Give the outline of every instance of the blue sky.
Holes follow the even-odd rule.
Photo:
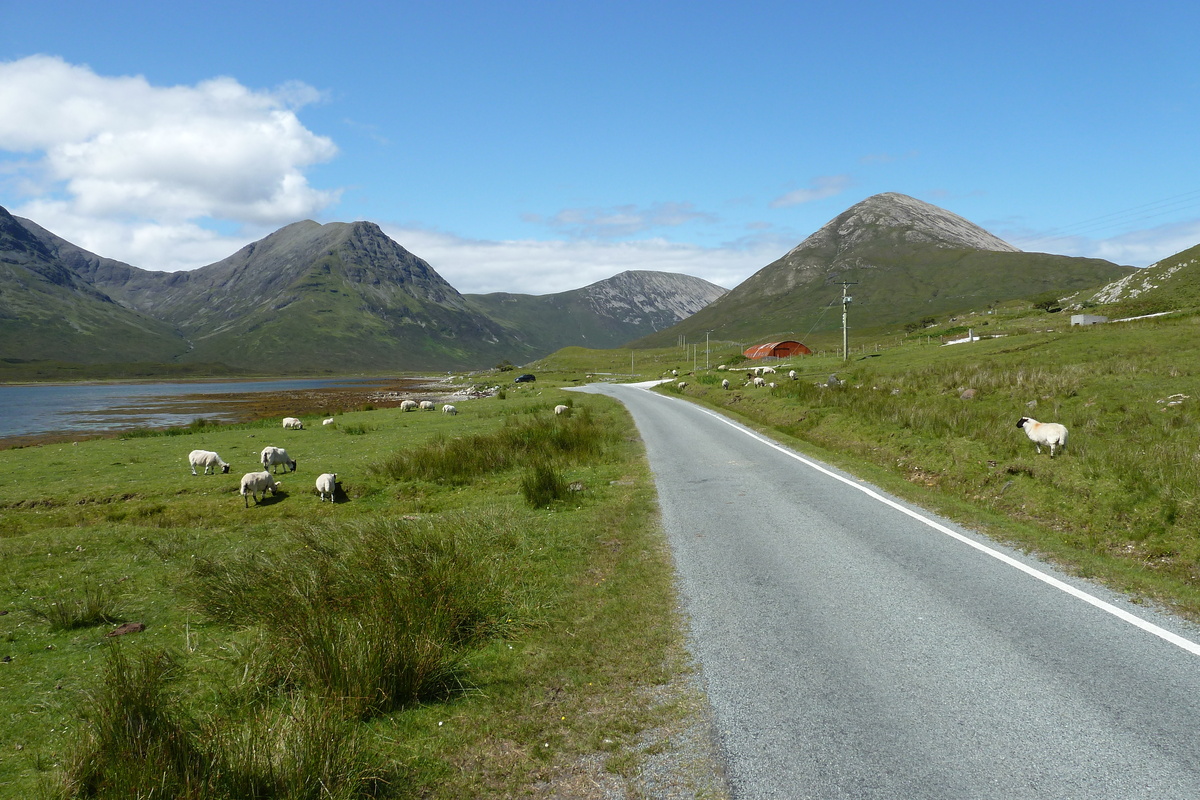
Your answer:
[[[880,191],[902,192],[955,212],[1025,250],[1100,257],[1141,267],[1200,242],[1200,49],[1200,5],[1193,2],[828,3],[582,2],[105,3],[0,1],[0,205],[92,251],[148,269],[184,269],[210,264],[294,220],[374,221],[463,292],[514,291],[538,294],[574,288],[631,268],[686,272],[732,288],[852,205]]]

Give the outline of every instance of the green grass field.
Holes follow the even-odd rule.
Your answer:
[[[649,477],[630,421],[620,406],[598,396],[563,393],[544,384],[508,388],[503,397],[458,402],[459,415],[387,410],[338,414],[332,427],[307,418],[305,431],[283,431],[277,421],[0,450],[0,716],[5,725],[0,781],[4,796],[304,798],[518,796],[537,786],[568,785],[582,758],[598,759],[600,774],[632,776],[646,755],[645,730],[676,727],[699,707],[688,691],[661,692],[689,669]],[[265,444],[287,447],[299,471],[280,475],[279,495],[246,507],[237,486]],[[186,459],[191,449],[215,449],[233,467],[228,475],[191,475]],[[338,473],[340,503],[320,502],[313,483],[320,472]],[[459,444],[498,458],[460,475]],[[106,637],[125,622],[145,625],[141,632]],[[558,402],[573,405],[570,417],[553,417]]]

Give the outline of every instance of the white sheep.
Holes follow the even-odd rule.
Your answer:
[[[722,379],[721,384],[722,388],[726,390],[730,389],[730,383],[728,379]]]
[[[303,424],[300,419],[293,417],[285,417],[282,421],[282,427],[285,429],[293,429],[298,430],[303,429]]]
[[[754,377],[752,380],[752,384],[756,387],[766,387],[766,381],[761,377]]]
[[[795,370],[789,370],[788,375],[789,379],[794,380],[798,379],[797,378],[797,374]]]
[[[279,465],[284,465],[286,471],[296,471],[297,467],[297,462],[290,457],[285,449],[272,446],[267,446],[261,451],[260,460],[264,469],[273,468]]]
[[[230,469],[230,465],[222,460],[216,452],[203,450],[193,450],[189,455],[189,461],[193,475],[198,474],[196,470],[197,466],[203,466],[203,474],[210,474],[208,470],[213,469],[212,475],[216,473],[216,469],[220,467],[222,473],[228,473]]]
[[[455,415],[458,413],[456,407],[450,404],[445,404],[442,408],[442,413],[451,415]]]
[[[761,367],[762,374],[775,374],[776,370],[774,368],[767,366]]]
[[[570,407],[563,405],[556,405],[554,409],[554,415],[569,415],[570,411]]]
[[[683,389],[689,384],[685,381],[681,381],[677,383],[679,389]]]
[[[432,401],[424,400],[425,401],[420,401],[419,406],[420,410],[424,410],[431,411],[435,410],[435,405]]]
[[[333,417],[322,420],[322,425],[324,426],[334,424],[335,421]]]
[[[400,408],[402,412],[406,412],[416,410],[419,406],[417,402],[413,400],[405,400],[400,403]]]
[[[250,495],[255,499],[256,504],[261,502],[257,496],[261,492],[264,501],[268,490],[277,496],[279,484],[268,471],[257,472],[247,473],[241,478],[240,493],[245,501],[245,505],[248,509]]]
[[[324,473],[317,477],[315,485],[320,496],[320,500],[324,501],[326,493],[328,494],[330,502],[335,502],[334,497],[337,475],[334,473]]]
[[[1067,444],[1068,432],[1066,427],[1058,423],[1043,423],[1028,417],[1021,417],[1016,424],[1018,428],[1023,428],[1030,440],[1034,442],[1038,453],[1040,454],[1042,445],[1049,445],[1051,458],[1055,455],[1056,448],[1065,448]]]

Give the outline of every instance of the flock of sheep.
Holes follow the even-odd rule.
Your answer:
[[[259,453],[263,470],[247,473],[241,479],[240,492],[248,509],[251,497],[260,504],[259,495],[265,500],[268,492],[275,494],[280,484],[273,476],[281,465],[285,472],[297,470],[297,461],[290,456],[284,448],[267,446]],[[193,476],[199,474],[197,468],[201,469],[203,474],[216,474],[218,468],[224,475],[230,471],[230,466],[216,452],[198,449],[190,452],[189,462]],[[323,473],[316,478],[315,486],[321,501],[327,498],[334,503],[337,473]],[[435,404],[430,401],[405,400],[400,404],[401,411],[424,410],[435,410]],[[289,430],[303,430],[303,422],[296,417],[287,417],[282,420],[282,428]],[[554,409],[554,414],[560,416],[569,415],[571,407],[558,404]],[[441,407],[441,412],[452,416],[459,413],[454,405],[446,404]],[[334,418],[323,419],[323,425],[333,424]]]
[[[290,456],[284,448],[267,446],[260,452],[260,460],[264,470],[247,473],[242,477],[239,490],[247,508],[251,498],[260,503],[259,494],[265,501],[268,491],[275,495],[280,484],[272,474],[281,465],[285,472],[297,470],[297,461]],[[230,465],[221,458],[217,452],[197,449],[189,453],[189,462],[193,475],[197,475],[197,467],[201,468],[203,474],[215,474],[218,469],[225,475],[230,471]],[[317,477],[315,485],[321,501],[327,498],[334,503],[337,473],[323,473]],[[303,424],[299,418],[287,417],[282,420],[282,428],[289,430],[303,430]],[[323,420],[324,425],[333,424],[333,417]]]

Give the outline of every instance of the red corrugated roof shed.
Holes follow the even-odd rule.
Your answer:
[[[798,341],[782,341],[762,344],[751,347],[744,351],[744,355],[751,359],[760,359],[768,357],[787,358],[798,355],[805,355],[813,353],[810,349]]]

